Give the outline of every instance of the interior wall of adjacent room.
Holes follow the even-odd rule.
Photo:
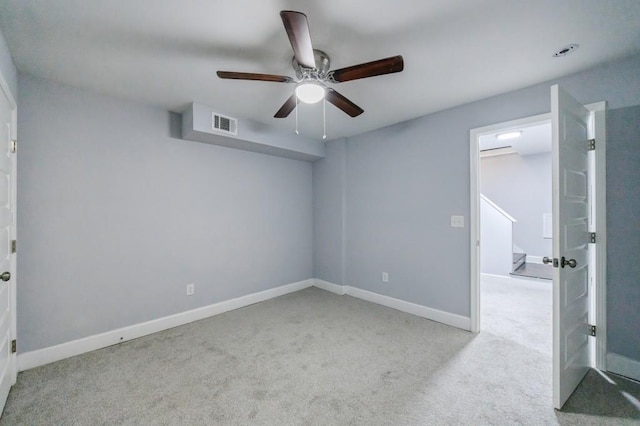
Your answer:
[[[465,316],[470,315],[469,163],[469,130],[475,128],[550,112],[550,85],[558,83],[585,104],[606,100],[611,110],[636,105],[640,97],[640,86],[636,77],[640,72],[640,56],[634,56],[569,76],[435,113],[347,139],[345,151],[339,150],[328,151],[324,162],[339,162],[343,155],[348,161],[345,185],[346,203],[346,284],[434,308]],[[636,301],[629,299],[619,301],[626,307],[627,319],[611,318],[607,328],[626,336],[637,334],[633,325],[640,317]],[[450,215],[464,215],[466,228],[450,228]],[[631,280],[636,276],[633,267],[621,265],[618,274]],[[608,179],[614,173],[628,174],[637,172],[637,168],[622,170],[616,165],[608,168]],[[321,223],[330,220],[325,212],[316,214],[314,220]],[[628,211],[624,204],[609,205],[608,210]],[[389,284],[381,281],[381,271],[389,272]],[[329,248],[325,247],[315,256],[328,252]],[[330,279],[330,275],[320,275],[315,278]],[[333,186],[340,185],[334,178]]]
[[[312,167],[310,163],[183,140],[172,134],[172,121],[180,117],[158,108],[114,98],[21,74],[19,82],[18,233],[20,237],[18,264],[18,335],[22,353],[154,319],[309,278],[313,272]],[[186,297],[186,284],[195,283],[195,295]]]
[[[511,215],[518,221],[513,224],[513,242],[523,250],[527,255],[541,257],[552,255],[552,239],[543,237],[543,214],[550,214],[552,210],[551,183],[551,152],[526,155],[514,154],[495,156],[481,158],[480,165],[481,169],[480,188],[482,193]]]

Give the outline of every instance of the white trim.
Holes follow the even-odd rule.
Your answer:
[[[480,179],[479,134],[474,128],[470,132],[470,239],[470,330],[474,333],[479,333],[480,329],[480,275],[481,271],[480,264],[480,191],[479,183]]]
[[[506,276],[493,274],[481,273],[480,276],[481,281],[486,282],[491,282],[496,283],[507,284],[513,280],[513,279],[515,279],[510,276]],[[521,279],[519,278],[514,278],[517,279]]]
[[[484,200],[492,207],[497,211],[503,216],[513,223],[517,222],[517,220],[512,216],[505,211],[495,203],[487,197],[484,194],[480,193],[480,198]]]
[[[550,283],[550,280],[547,279],[515,275],[504,276],[500,275],[487,274],[481,273],[481,282],[483,283],[490,282],[500,284],[507,284],[505,285],[513,284],[514,281],[527,282],[531,283],[533,282],[546,283]]]
[[[11,331],[11,340],[17,340],[17,290],[18,286],[17,273],[17,252],[11,254],[11,269],[12,277],[10,283],[10,290]],[[17,240],[17,149],[16,152],[11,154],[11,162],[12,166],[11,175],[11,199],[12,213],[11,240]],[[15,385],[17,381],[18,368],[17,353],[10,353],[11,365],[11,369],[12,385]],[[11,136],[13,140],[17,140],[17,107],[12,110]]]
[[[614,353],[608,353],[606,358],[607,358],[607,371],[636,380],[640,381],[640,362],[618,354]]]
[[[85,353],[182,325],[237,309],[314,286],[313,278],[255,293],[184,312],[134,325],[41,349],[18,354],[18,371],[23,371],[67,358]]]
[[[340,285],[318,279],[314,279],[314,286],[323,290],[334,293],[340,295],[345,295],[347,292],[347,286]]]
[[[499,130],[515,130],[527,126],[550,122],[551,114],[547,113],[482,127],[470,129],[470,252],[471,256],[470,275],[470,330],[475,333],[480,332],[480,294],[479,290],[480,282],[480,204],[480,170],[479,147],[479,136],[494,133]]]
[[[607,370],[608,359],[607,350],[606,294],[607,281],[606,268],[607,245],[606,220],[606,113],[607,105],[604,101],[584,106],[593,113],[594,136],[596,140],[595,173],[595,211],[596,215],[595,228],[597,239],[595,255],[596,278],[595,303],[596,308],[595,321],[597,328],[597,337],[595,341],[595,367],[603,371]]]
[[[347,285],[346,294],[350,296],[388,307],[407,313],[465,330],[470,332],[470,318],[424,306],[361,289],[349,286]]]

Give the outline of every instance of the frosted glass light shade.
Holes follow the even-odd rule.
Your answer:
[[[296,95],[299,100],[303,102],[311,104],[316,103],[324,98],[325,94],[325,88],[319,84],[310,82],[306,82],[298,85],[295,90]]]

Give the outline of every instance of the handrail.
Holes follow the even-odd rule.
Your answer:
[[[492,201],[482,194],[480,194],[481,199],[485,201],[492,207],[502,215],[513,223],[517,222],[517,221],[514,217],[510,215],[500,207]]]

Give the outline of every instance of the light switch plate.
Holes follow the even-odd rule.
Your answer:
[[[464,227],[464,216],[451,216],[451,227],[455,227],[462,228]]]

